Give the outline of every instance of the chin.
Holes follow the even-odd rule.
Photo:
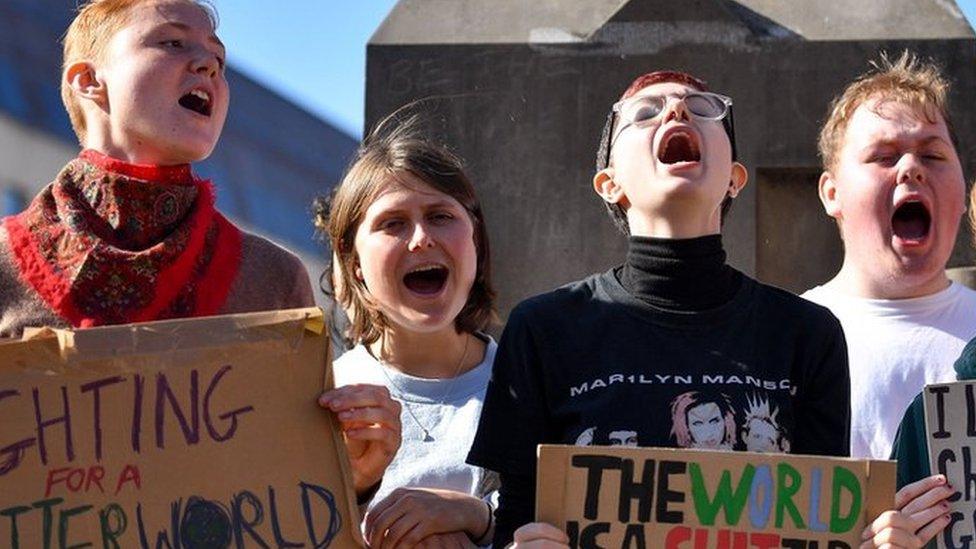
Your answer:
[[[404,315],[397,324],[412,332],[419,333],[432,333],[442,331],[447,328],[454,326],[454,318],[445,313],[426,313],[413,310],[412,314]]]
[[[209,157],[215,147],[216,142],[202,142],[198,144],[191,144],[191,146],[187,146],[185,141],[182,146],[172,148],[167,156],[167,164],[173,165],[178,164],[192,164],[204,160]]]
[[[919,256],[911,257],[899,256],[888,275],[892,285],[897,287],[898,293],[914,293],[918,289],[927,286],[944,275],[946,262],[930,256]]]

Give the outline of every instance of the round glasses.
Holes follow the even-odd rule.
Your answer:
[[[682,101],[690,114],[697,119],[713,121],[719,121],[726,117],[732,104],[732,99],[724,95],[708,92],[691,92],[683,96],[665,95],[645,95],[633,97],[615,103],[612,108],[622,124],[611,142],[624,130],[631,125],[643,127],[655,121],[665,110],[670,101]]]

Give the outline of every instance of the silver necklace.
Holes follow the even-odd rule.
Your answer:
[[[389,374],[386,370],[386,367],[397,369],[381,359],[377,359],[380,363],[380,369],[386,379],[395,390],[404,408],[413,421],[422,432],[423,436],[420,440],[423,442],[431,442],[435,441],[434,437],[430,434],[430,429],[421,422],[417,417],[408,401],[404,396],[404,392]],[[444,394],[440,400],[435,399],[435,403],[442,406],[448,402],[453,393],[453,390],[466,356],[471,336],[466,335],[464,348],[453,375],[448,383]]]

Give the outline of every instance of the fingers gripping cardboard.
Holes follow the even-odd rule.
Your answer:
[[[36,330],[21,341],[0,344],[0,546],[11,547],[299,547],[348,547],[362,544],[345,453],[335,420],[316,404],[326,378],[329,349],[318,308],[159,322],[76,331]]]

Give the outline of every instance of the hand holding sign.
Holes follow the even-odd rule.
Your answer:
[[[895,501],[897,511],[893,510],[883,513],[865,530],[863,538],[867,547],[874,546],[880,547],[886,543],[902,547],[922,547],[949,523],[949,506],[946,500],[953,492],[944,475],[934,475],[905,486],[896,495]]]
[[[524,525],[514,532],[514,540],[513,549],[569,549],[569,538],[563,531],[547,523],[537,522]]]
[[[477,536],[486,531],[490,525],[487,505],[478,498],[462,493],[449,490],[423,489],[419,488],[411,489],[401,488],[394,491],[368,513],[365,523],[367,540],[372,548],[414,547],[431,535],[459,532],[467,537],[466,533]]]
[[[337,422],[314,403],[327,376],[328,337],[324,335],[322,313],[314,308],[75,330],[41,331],[22,341],[0,342],[0,449],[0,526],[0,547],[362,547],[354,498]]]
[[[346,444],[352,470],[354,488],[358,496],[362,495],[381,480],[385,470],[395,456],[401,441],[400,404],[392,399],[386,387],[371,385],[348,385],[324,393],[319,399],[319,404],[337,414]]]

